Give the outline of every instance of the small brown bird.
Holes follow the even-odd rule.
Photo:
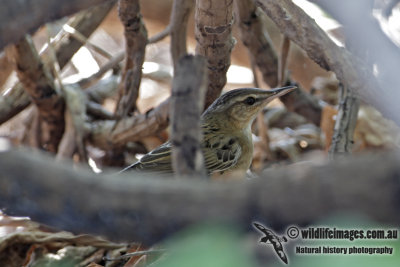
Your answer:
[[[203,136],[202,148],[205,166],[209,174],[218,173],[228,176],[231,174],[243,176],[250,166],[253,154],[253,146],[251,128],[252,123],[264,106],[272,100],[289,92],[297,88],[294,86],[287,86],[289,87],[278,88],[270,90],[265,90],[254,88],[245,88],[237,89],[227,92],[214,101],[201,116]],[[144,171],[154,173],[173,173],[171,161],[171,142],[168,141],[145,155],[137,162],[125,168],[122,172],[130,170]]]

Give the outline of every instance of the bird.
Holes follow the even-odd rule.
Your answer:
[[[204,156],[204,164],[208,175],[217,176],[223,175],[227,177],[231,176],[240,177],[245,175],[251,164],[253,155],[253,147],[251,126],[258,113],[270,102],[274,99],[290,92],[297,88],[296,86],[287,86],[268,90],[257,88],[240,88],[229,91],[217,98],[204,112],[201,116],[201,127],[203,134],[203,139],[201,144],[201,148]],[[142,172],[158,174],[168,174],[173,173],[171,158],[171,153],[172,143],[168,141],[146,154],[136,162],[121,171],[124,172],[133,170]]]

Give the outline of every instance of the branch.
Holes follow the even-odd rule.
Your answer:
[[[124,70],[122,76],[121,91],[116,114],[121,117],[125,117],[131,111],[136,109],[136,101],[139,94],[139,90],[142,74],[142,66],[144,61],[146,44],[147,44],[147,31],[141,17],[139,0],[119,0],[119,4],[118,8],[120,20],[124,26],[124,32],[126,43],[126,58]]]
[[[167,37],[170,33],[171,31],[171,27],[169,23],[162,31],[157,33],[154,35],[148,38],[148,44],[153,44],[158,42],[162,40]]]
[[[350,90],[341,86],[341,90],[339,102],[339,108],[334,129],[334,134],[332,140],[331,146],[329,149],[330,156],[334,156],[347,153],[351,153],[351,149],[354,142],[353,140],[354,132],[357,122],[359,108],[360,104],[358,99],[354,96]]]
[[[141,177],[132,173],[118,176],[97,175],[55,162],[49,157],[37,153],[33,155],[24,151],[11,151],[0,154],[0,206],[10,215],[28,216],[36,221],[77,233],[93,233],[105,236],[112,240],[139,241],[146,244],[158,242],[166,236],[190,224],[219,220],[236,224],[247,230],[253,220],[267,221],[272,225],[305,224],[338,212],[348,212],[366,215],[379,221],[394,224],[400,224],[400,216],[398,212],[398,197],[400,190],[398,153],[386,153],[384,158],[379,155],[366,155],[317,166],[290,166],[265,173],[262,179],[226,183],[189,179],[157,179],[149,177]],[[23,161],[25,168],[20,168]]]
[[[254,62],[262,73],[264,81],[271,87],[276,87],[278,84],[278,57],[267,32],[263,28],[262,22],[259,16],[253,0],[235,0],[236,7],[236,11],[238,15],[240,35],[242,42],[246,46],[250,53],[252,62]]]
[[[111,76],[103,79],[94,84],[88,88],[84,91],[88,98],[88,99],[97,103],[103,103],[103,101],[107,98],[114,96],[117,90],[118,85],[120,78],[118,75],[113,75]],[[80,82],[78,82],[78,87],[80,84]]]
[[[200,118],[204,105],[204,100],[206,89],[208,83],[207,76],[206,63],[204,58],[200,56],[192,56],[188,55],[183,57],[177,62],[176,73],[174,77],[170,104],[171,116],[171,125],[172,159],[172,163],[174,171],[178,176],[194,177],[199,176],[205,176],[204,160],[202,152],[202,134]]]
[[[362,95],[366,95],[367,101],[379,109],[386,116],[394,120],[400,125],[400,109],[397,100],[400,96],[396,86],[392,86],[400,83],[400,79],[397,71],[400,67],[400,52],[399,48],[389,37],[383,30],[377,19],[372,14],[374,11],[374,1],[370,0],[336,1],[334,5],[332,1],[320,0],[312,0],[315,2],[342,24],[346,37],[346,46],[353,54],[362,60],[361,66],[370,71],[373,75],[368,72],[366,89],[355,93],[359,98],[364,99]],[[368,29],[368,31],[363,31],[359,29]],[[350,90],[354,88],[348,87]]]
[[[343,85],[353,91],[360,99],[370,103],[379,109],[385,115],[400,124],[400,114],[396,98],[394,96],[393,85],[398,83],[392,83],[391,86],[386,86],[387,92],[383,91],[379,86],[373,75],[365,66],[361,61],[345,49],[338,47],[316,23],[301,9],[291,1],[287,0],[256,0],[257,5],[261,7],[264,11],[275,23],[282,32],[284,34],[307,52],[308,56],[323,68],[327,70],[332,70]]]
[[[42,146],[51,152],[56,152],[64,131],[64,111],[65,105],[63,100],[57,93],[53,82],[53,78],[49,71],[41,60],[35,48],[31,39],[27,37],[15,46],[16,55],[16,62],[17,74],[24,87],[39,110],[40,117],[43,123],[44,127],[43,141]]]
[[[205,107],[208,107],[220,94],[226,83],[226,73],[230,65],[230,57],[234,44],[234,40],[231,33],[233,20],[232,11],[233,5],[233,1],[225,0],[196,0],[195,21],[195,35],[197,43],[196,50],[196,54],[202,55],[207,59],[209,83],[205,101]]]
[[[0,88],[2,88],[4,84],[5,84],[13,70],[14,70],[12,62],[12,56],[13,50],[11,45],[10,47],[6,47],[1,53],[0,51]]]
[[[87,156],[84,139],[85,139],[85,133],[84,128],[86,116],[86,102],[85,96],[80,87],[76,85],[67,85],[64,89],[64,97],[65,101],[70,122],[69,121],[69,126],[74,128],[70,132],[74,133],[74,144],[70,144],[72,146],[76,145],[80,158],[79,158],[81,162],[87,162]],[[68,132],[67,136],[71,136]]]
[[[111,9],[113,5],[113,1],[106,3],[81,12],[66,22],[87,37],[96,29]],[[25,91],[21,83],[17,83],[10,91],[7,95],[0,96],[0,124],[1,124],[10,119],[26,108],[30,103],[29,95]],[[73,38],[68,37],[65,33],[59,33],[60,37],[55,45],[56,54],[61,69],[65,66],[82,45],[83,44]],[[43,60],[45,63],[49,61],[49,57],[44,53]],[[5,105],[2,103],[8,103]]]
[[[29,0],[13,1],[15,0],[6,0],[2,2],[2,7],[0,10],[0,49],[3,49],[7,44],[16,42],[28,33],[33,33],[38,28],[47,22],[55,20],[75,13],[81,10],[86,9],[94,5],[111,1],[103,0],[62,0],[64,1],[56,0],[38,0],[33,2]]]
[[[0,125],[5,122],[12,118],[27,107],[31,103],[29,95],[25,91],[22,84],[18,83],[5,94],[0,96]]]
[[[88,38],[98,27],[113,7],[115,3],[115,0],[113,0],[97,6],[93,6],[93,7],[87,10],[83,11],[79,13],[68,21],[67,24],[68,25],[83,35],[83,37]],[[65,32],[61,32],[59,37],[55,37],[63,40],[55,44],[56,56],[61,69],[67,64],[75,53],[82,47],[83,43],[75,38],[70,34]]]
[[[190,13],[193,9],[196,0],[174,0],[172,8],[170,21],[171,29],[170,33],[171,35],[171,52],[173,63],[174,68],[175,68],[180,57],[187,53],[186,42],[186,35],[187,25]]]
[[[150,110],[144,114],[139,114],[132,117],[125,117],[118,121],[117,126],[115,120],[98,121],[87,125],[88,130],[90,133],[89,139],[94,145],[101,148],[108,149],[115,147],[120,147],[129,142],[139,141],[146,137],[158,134],[163,130],[167,128],[169,121],[169,103],[170,99],[168,98],[155,108]]]
[[[78,83],[78,86],[82,88],[86,88],[92,86],[96,83],[98,82],[98,80],[102,78],[104,74],[108,72],[111,69],[118,67],[125,57],[125,53],[123,52],[117,54],[113,57],[106,63],[102,66],[100,68],[97,72],[86,78],[81,79]]]

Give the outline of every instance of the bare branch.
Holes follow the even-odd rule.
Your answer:
[[[264,29],[256,7],[253,0],[235,0],[236,7],[236,11],[238,15],[238,23],[240,32],[240,36],[243,43],[246,46],[250,53],[251,59],[257,66],[260,70],[263,76],[264,81],[271,87],[276,87],[278,84],[278,57],[268,34]]]
[[[286,67],[289,53],[290,47],[290,39],[285,36],[284,35],[282,42],[280,58],[278,64],[279,68],[278,75],[278,82],[279,86],[283,86],[283,85],[286,80]]]
[[[176,175],[190,177],[205,176],[204,162],[201,143],[202,141],[202,135],[200,118],[204,105],[205,92],[208,84],[207,75],[206,62],[204,58],[200,56],[192,56],[188,55],[181,58],[178,62],[173,82],[171,99],[170,103],[171,117],[171,124],[172,160],[172,165]]]
[[[42,0],[38,0],[34,2],[27,0],[16,1],[12,0],[2,1],[2,7],[0,10],[0,50],[6,45],[10,43],[14,43],[21,39],[25,34],[34,32],[39,27],[46,23],[75,13],[81,10],[86,9],[95,5],[107,2],[115,2],[108,0],[74,0],[62,1]]]
[[[103,106],[95,102],[89,101],[87,101],[86,104],[87,113],[96,119],[105,120],[111,120],[115,119],[115,114],[103,108]]]
[[[81,170],[76,171],[69,166],[56,163],[46,156],[13,150],[5,153],[0,153],[0,206],[11,215],[29,216],[36,221],[77,233],[93,233],[105,236],[112,240],[139,241],[148,244],[156,242],[189,224],[213,220],[232,222],[247,229],[253,220],[261,220],[273,225],[305,224],[329,215],[341,212],[349,212],[366,215],[379,221],[397,225],[400,221],[398,210],[398,196],[400,188],[398,154],[394,153],[386,153],[384,157],[380,155],[366,155],[317,166],[294,165],[265,173],[262,178],[244,182],[240,181],[227,183],[190,179],[158,179],[150,177],[142,177],[134,173],[118,176],[97,175]],[[23,161],[25,168],[20,168]]]
[[[156,43],[162,40],[169,35],[171,31],[171,27],[169,23],[165,29],[158,33],[153,36],[149,37],[148,42],[148,44],[151,44]]]
[[[123,60],[125,56],[125,52],[122,52],[117,54],[106,63],[102,66],[100,68],[98,71],[89,77],[83,79],[78,82],[78,85],[82,88],[86,88],[91,86],[95,84],[106,72],[119,66],[119,65]]]
[[[195,33],[197,44],[195,53],[203,56],[207,59],[209,74],[208,72],[209,84],[205,101],[205,107],[208,107],[220,94],[226,83],[226,73],[230,65],[230,56],[235,42],[231,33],[233,21],[232,11],[233,5],[233,0],[196,0],[195,20],[196,24],[195,29]]]
[[[385,87],[385,91],[380,88],[376,80],[370,70],[365,68],[366,64],[345,49],[338,47],[316,23],[301,9],[291,1],[287,0],[256,0],[256,2],[275,23],[282,32],[284,34],[307,52],[308,56],[326,70],[332,70],[344,87],[348,88],[353,91],[361,99],[377,107],[383,114],[400,124],[400,114],[399,109],[393,88],[393,83]],[[380,38],[371,38],[375,40]]]
[[[12,88],[4,95],[0,95],[0,125],[5,122],[12,118],[27,107],[31,103],[29,95],[26,93],[22,84],[18,83],[17,85]]]
[[[126,117],[120,120],[117,125],[115,120],[98,121],[86,126],[89,130],[90,134],[90,141],[95,145],[101,148],[105,148],[107,149],[124,145],[129,142],[133,142],[141,140],[146,137],[158,134],[168,126],[169,120],[169,103],[170,99],[168,98],[157,107],[148,111],[144,114],[139,114],[132,117]]]
[[[9,77],[12,72],[14,68],[13,69],[12,59],[11,59],[13,52],[12,46],[8,46],[10,47],[6,47],[1,53],[0,51],[0,91],[1,89]]]
[[[109,1],[101,5],[95,6],[87,10],[81,12],[72,18],[66,23],[73,28],[87,38],[94,32],[107,15],[114,5],[115,1]],[[63,41],[55,43],[56,56],[61,69],[69,62],[72,57],[80,48],[83,44],[82,42],[76,39],[68,33],[59,33],[63,36],[58,37]]]
[[[33,44],[31,39],[27,37],[15,46],[16,54],[16,66],[18,76],[32,100],[38,108],[41,119],[44,125],[43,145],[49,152],[56,152],[64,130],[64,101],[56,92],[52,76],[41,60]]]
[[[80,157],[80,161],[87,162],[87,156],[84,139],[85,139],[85,132],[84,127],[85,129],[86,109],[86,101],[85,96],[80,87],[73,85],[67,85],[64,89],[64,97],[69,115],[72,123],[70,124],[73,128],[74,136],[74,140]]]
[[[139,88],[142,75],[142,66],[144,61],[146,44],[147,44],[147,31],[141,17],[139,0],[119,0],[119,17],[124,26],[124,32],[126,43],[126,58],[125,65],[122,76],[122,80],[120,92],[120,98],[118,102],[117,110],[116,114],[120,117],[124,117],[133,110],[136,110],[136,101],[138,97]]]
[[[339,102],[339,108],[334,129],[334,134],[332,138],[331,148],[330,146],[329,152],[332,157],[338,155],[344,154],[351,153],[351,149],[354,142],[353,141],[354,131],[356,126],[359,108],[360,103],[358,98],[356,98],[352,92],[346,88],[340,86],[341,90]]]
[[[76,133],[71,116],[69,112],[65,112],[65,130],[62,138],[59,145],[56,157],[56,160],[67,160],[71,159],[76,150]]]
[[[22,83],[17,83],[6,95],[0,96],[0,124],[1,124],[8,120],[26,108],[30,104],[30,100],[29,96],[24,89]],[[72,26],[87,37],[95,30],[111,9],[113,5],[113,0],[102,5],[94,7],[88,10],[82,12],[71,18],[68,24]],[[82,45],[83,44],[73,38],[66,39],[70,37],[63,38],[61,37],[58,39],[63,41],[55,44],[56,55],[61,69],[65,66]],[[49,61],[49,56],[43,55],[44,59],[43,58],[44,63]]]
[[[174,69],[180,57],[187,53],[186,42],[186,35],[187,25],[190,13],[193,9],[196,0],[174,0],[172,8],[170,21],[171,29],[171,52],[173,63]]]
[[[99,103],[101,103],[107,98],[114,96],[117,90],[120,77],[116,75],[112,75],[112,76],[106,78],[99,81],[93,85],[88,88],[84,91],[87,96],[89,100]],[[78,81],[78,85],[79,87],[79,83]]]

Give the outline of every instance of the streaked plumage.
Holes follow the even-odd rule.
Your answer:
[[[265,90],[253,88],[243,88],[230,91],[219,97],[201,116],[203,135],[202,149],[204,156],[205,166],[209,174],[216,172],[235,171],[245,172],[249,168],[252,159],[253,149],[251,130],[251,125],[257,114],[265,105],[273,99],[297,88],[292,86],[270,90]],[[123,171],[132,170],[160,173],[172,173],[171,154],[171,143],[168,141],[142,157],[139,161],[124,169]]]

